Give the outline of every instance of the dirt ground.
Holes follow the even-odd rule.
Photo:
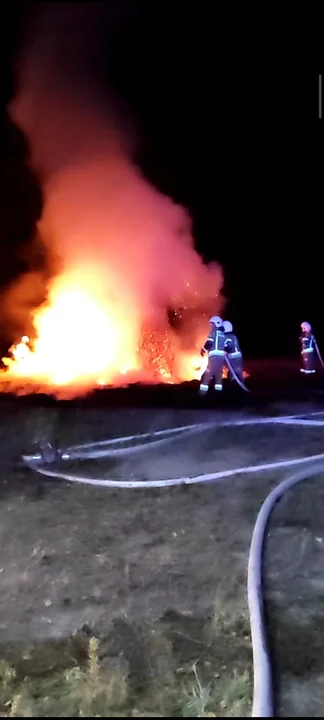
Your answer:
[[[160,489],[126,490],[91,487],[44,479],[24,467],[20,461],[21,453],[31,451],[33,441],[43,435],[60,446],[217,419],[217,413],[199,411],[25,408],[2,404],[0,418],[1,441],[0,508],[0,636],[1,658],[15,667],[18,680],[26,676],[41,679],[85,662],[89,637],[94,636],[100,640],[100,659],[104,667],[118,662],[129,680],[132,695],[118,715],[153,713],[160,715],[201,714],[179,705],[180,692],[196,686],[213,687],[237,677],[243,678],[230,710],[230,699],[225,707],[216,691],[203,701],[200,710],[233,715],[249,715],[251,695],[251,655],[246,597],[246,575],[249,546],[256,515],[267,493],[284,476],[281,471],[239,476],[213,484]],[[280,689],[281,714],[301,715],[297,708],[302,687],[307,685],[312,701],[312,716],[323,716],[324,700],[323,668],[318,654],[323,612],[320,607],[324,586],[320,575],[323,552],[321,510],[324,491],[318,483],[311,496],[308,484],[293,501],[287,498],[275,512],[267,552],[267,589],[270,620],[274,628],[274,651],[285,681]],[[121,462],[101,460],[69,465],[70,470],[94,477],[148,479],[187,476],[323,452],[323,428],[264,426],[258,427],[214,428],[141,453]],[[286,653],[288,640],[300,648],[300,653]],[[311,660],[304,659],[307,647]]]

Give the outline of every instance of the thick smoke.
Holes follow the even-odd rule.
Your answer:
[[[94,43],[98,8],[96,2],[91,10],[90,3],[39,3],[36,17],[20,57],[19,70],[19,90],[11,108],[12,117],[28,136],[31,146],[33,164],[42,180],[44,195],[44,210],[38,230],[48,251],[49,270],[70,272],[82,282],[90,284],[118,313],[127,327],[128,341],[137,343],[143,327],[167,328],[168,322],[167,310],[186,307],[197,308],[213,314],[221,308],[222,271],[218,265],[205,266],[194,248],[190,219],[187,212],[150,185],[132,159],[134,133],[118,113],[116,99],[97,84],[88,71],[88,63]],[[11,315],[15,313],[15,288],[10,291]],[[20,301],[24,283],[20,281],[18,294]]]

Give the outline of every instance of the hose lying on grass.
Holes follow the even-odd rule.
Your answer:
[[[267,496],[259,512],[253,531],[248,563],[248,575],[247,586],[252,645],[254,674],[254,684],[252,717],[274,717],[273,680],[264,616],[264,603],[262,591],[262,562],[265,533],[272,511],[285,492],[300,482],[324,471],[324,453],[282,461],[237,468],[190,477],[182,477],[159,480],[119,480],[78,476],[50,469],[49,465],[56,460],[84,460],[102,457],[123,456],[161,445],[187,433],[199,432],[209,427],[268,424],[292,424],[319,425],[324,425],[324,420],[311,421],[298,416],[259,418],[217,424],[204,423],[137,435],[72,446],[61,454],[50,445],[41,453],[29,456],[23,456],[24,463],[31,469],[45,476],[62,479],[72,482],[111,488],[158,488],[212,482],[242,474],[258,473],[303,464],[308,465],[283,481]],[[112,446],[131,442],[136,440],[141,444],[116,449]],[[324,413],[318,412],[307,415],[320,415]]]
[[[254,678],[254,685],[252,717],[275,717],[274,710],[273,685],[271,663],[267,641],[267,634],[264,621],[264,605],[262,591],[262,563],[263,551],[266,529],[275,506],[287,491],[302,481],[323,473],[324,475],[324,460],[305,467],[282,481],[266,498],[260,510],[254,527],[250,549],[248,567],[248,600],[253,656]],[[315,455],[308,460],[316,460]]]

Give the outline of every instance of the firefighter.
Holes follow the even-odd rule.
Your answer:
[[[222,374],[224,363],[225,350],[224,349],[225,338],[223,330],[223,320],[218,316],[214,316],[209,319],[210,325],[210,331],[207,339],[201,351],[201,356],[204,356],[208,351],[208,364],[206,369],[201,378],[199,391],[201,395],[206,394],[209,388],[209,383],[213,380],[215,391],[222,391],[223,388]]]
[[[240,346],[238,340],[236,336],[233,332],[233,327],[230,321],[224,321],[223,325],[224,329],[225,341],[224,347],[228,357],[230,364],[239,380],[243,383],[243,358]],[[231,371],[229,374],[232,381],[236,379]]]
[[[301,348],[301,362],[302,366],[299,371],[306,374],[312,374],[316,372],[315,366],[316,358],[316,343],[314,335],[313,336],[311,325],[307,322],[302,322],[301,327],[302,333],[300,338]]]

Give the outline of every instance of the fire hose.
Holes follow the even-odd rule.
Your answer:
[[[264,472],[306,463],[307,467],[284,480],[267,496],[258,514],[254,528],[249,552],[248,567],[247,588],[253,659],[254,683],[252,717],[274,717],[274,697],[272,671],[264,613],[264,602],[262,588],[262,561],[266,529],[272,512],[276,504],[289,489],[304,480],[324,472],[324,453],[321,454],[238,468],[190,477],[182,477],[159,480],[126,480],[95,478],[74,475],[56,470],[51,470],[48,466],[56,460],[84,460],[102,457],[125,456],[157,446],[188,433],[197,432],[213,427],[255,424],[288,423],[300,417],[295,415],[269,418],[257,418],[238,422],[206,423],[167,429],[156,432],[117,438],[103,441],[71,446],[64,452],[57,451],[50,444],[42,452],[31,456],[23,455],[23,461],[32,470],[49,477],[63,479],[71,482],[112,488],[156,488],[213,482],[238,475]],[[111,446],[132,442],[138,440],[140,444],[116,449]],[[299,424],[304,422],[308,424],[313,421],[299,419]],[[315,422],[324,426],[324,420]],[[320,412],[309,415],[324,415]],[[158,440],[153,439],[158,436]]]
[[[242,380],[240,379],[232,365],[232,364],[227,353],[225,353],[225,362],[228,368],[234,379],[241,389],[246,392],[251,394],[251,392],[246,386]]]
[[[314,342],[317,355],[321,365],[324,369],[324,364],[318,345],[316,339],[314,339]]]

